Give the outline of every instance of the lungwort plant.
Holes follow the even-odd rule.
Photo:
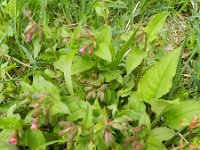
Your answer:
[[[123,150],[127,149],[144,150],[187,149],[196,149],[200,147],[199,125],[200,103],[194,93],[199,90],[197,86],[193,86],[193,96],[188,96],[183,84],[187,71],[191,59],[197,52],[192,51],[197,43],[193,40],[200,35],[193,30],[191,35],[180,42],[174,43],[172,49],[167,41],[170,31],[166,28],[170,21],[174,19],[171,11],[162,11],[148,19],[148,22],[139,21],[131,25],[118,35],[118,27],[113,27],[109,17],[114,8],[124,9],[125,3],[109,2],[98,2],[92,1],[88,3],[93,9],[89,10],[92,14],[99,15],[89,18],[93,26],[84,26],[88,18],[82,12],[90,14],[84,6],[81,11],[82,16],[80,25],[76,24],[64,25],[65,22],[75,21],[79,19],[76,15],[65,12],[64,7],[73,5],[75,11],[78,3],[69,4],[63,1],[59,3],[58,8],[54,8],[56,2],[38,1],[27,3],[33,11],[26,11],[22,13],[23,9],[16,0],[8,1],[3,1],[0,6],[0,11],[5,12],[0,15],[0,20],[5,21],[0,24],[0,44],[1,66],[0,75],[1,79],[0,88],[0,149],[9,150],[23,149],[40,150],[52,149],[85,150]],[[52,22],[52,12],[46,12],[48,7],[63,11],[68,20],[63,20],[59,10],[56,14],[60,19],[56,19]],[[96,28],[92,21],[95,17],[103,24]],[[199,25],[195,21],[191,23],[198,29]],[[199,79],[194,75],[195,83],[199,83]],[[36,18],[40,11],[41,19]],[[191,52],[186,56],[186,50]],[[81,5],[86,6],[83,0]]]

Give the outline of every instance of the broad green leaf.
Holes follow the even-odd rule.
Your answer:
[[[120,76],[119,72],[116,70],[111,70],[103,72],[101,74],[105,79],[106,82],[109,82],[116,79]]]
[[[102,43],[106,43],[108,46],[110,44],[112,37],[112,31],[110,26],[106,25],[104,26],[103,27],[99,29],[97,36],[97,42],[98,44]]]
[[[3,117],[5,118],[0,118],[0,129],[21,129],[22,128],[22,124],[23,124],[22,120],[18,120],[18,119],[11,117],[13,118],[9,117]]]
[[[128,100],[128,104],[131,109],[132,110],[139,113],[144,113],[146,109],[146,107],[144,103],[145,102],[140,101],[140,97],[138,96],[136,92],[133,92],[130,96]]]
[[[101,16],[105,18],[107,16],[105,8],[100,7],[102,6],[97,6],[95,7],[96,13],[100,16]]]
[[[177,130],[190,124],[192,120],[192,118],[196,116],[196,115],[199,116],[200,112],[200,102],[198,101],[185,101],[183,102],[182,102],[178,105],[174,105],[170,110],[164,113],[165,122],[170,128],[177,129]]]
[[[155,138],[161,142],[169,140],[175,136],[175,131],[166,127],[158,127],[160,128],[156,128],[152,130],[150,136]]]
[[[38,37],[34,42],[34,52],[33,50],[34,54],[34,59],[37,58],[39,51],[40,53],[41,48],[40,39]]]
[[[170,13],[165,11],[163,12],[162,12],[153,17],[148,24],[145,29],[145,31],[147,34],[147,41],[150,42],[157,38],[158,37],[158,33],[162,28],[164,25],[166,19],[169,14]]]
[[[52,115],[60,113],[61,114],[69,114],[70,113],[69,109],[66,104],[65,105],[62,101],[59,101],[55,102],[52,108]]]
[[[144,125],[142,124],[146,125],[150,130],[150,119],[147,113],[145,111],[140,117],[139,121],[139,125]]]
[[[143,59],[147,57],[147,52],[141,51],[137,49],[134,49],[127,55],[126,60],[126,70],[127,74],[129,74],[140,64]]]
[[[89,142],[90,142],[89,137],[81,137],[78,142],[77,147],[76,145],[75,150],[88,150],[88,146]]]
[[[169,110],[174,106],[176,105],[178,107],[180,103],[179,99],[171,101],[172,100],[168,101],[170,100],[163,100],[159,99],[161,100],[152,101],[151,104],[151,108],[154,113],[156,113],[157,117],[158,116],[165,112]]]
[[[98,150],[108,150],[108,146],[107,148],[104,137],[102,134],[103,133],[98,132],[97,133],[93,135],[94,141],[96,145]]]
[[[77,50],[71,50],[70,52],[64,55],[61,55],[58,60],[54,62],[54,67],[60,70],[64,73],[64,76],[67,87],[70,94],[72,95],[74,94],[73,90],[73,86],[71,76],[71,71],[72,61],[75,54]]]
[[[92,108],[88,103],[87,108],[85,111],[86,112],[84,117],[83,118],[83,122],[82,120],[84,127],[84,128],[88,129],[92,127],[93,125],[93,119]]]
[[[29,148],[34,150],[41,146],[42,145],[46,144],[45,143],[45,139],[42,132],[39,130],[32,130],[28,129],[26,132],[26,140],[27,140],[26,142],[29,147]],[[44,150],[46,149],[44,145],[43,147],[42,147],[37,150]]]
[[[86,71],[90,69],[95,65],[94,61],[87,59],[81,56],[74,56],[74,58],[72,64],[72,75],[81,73],[82,72]]]
[[[12,19],[15,17],[15,13],[17,4],[17,0],[10,0],[6,7],[5,11],[6,9],[6,11]]]
[[[46,92],[50,94],[51,96],[52,97],[56,100],[60,100],[59,90],[57,88],[54,84],[46,80],[41,76],[39,75],[35,75],[35,77],[33,79],[33,87],[40,93],[44,93]]]
[[[87,104],[86,102],[82,100],[72,96],[73,97],[71,97],[64,102],[64,99],[63,101],[68,107],[71,113],[68,117],[67,115],[67,120],[74,121],[75,121],[84,117],[86,111],[85,111],[87,108]]]
[[[151,100],[160,98],[162,96],[167,93],[170,89],[172,85],[173,79],[176,73],[178,62],[180,54],[180,50],[179,48],[171,52],[167,55],[161,60],[156,64],[148,70],[146,72],[139,82],[137,92],[140,96],[141,95],[142,100],[149,103]]]
[[[146,141],[146,145],[145,150],[166,150],[166,148],[162,143],[162,141],[161,143],[158,139],[157,141],[157,138],[149,136]]]
[[[97,48],[94,52],[95,55],[101,58],[110,62],[112,61],[112,56],[108,46],[104,41],[104,43],[100,43]]]

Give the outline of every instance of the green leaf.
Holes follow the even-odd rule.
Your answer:
[[[33,50],[34,54],[34,59],[37,58],[39,51],[40,53],[41,48],[40,39],[38,37],[34,42],[34,52]]]
[[[151,108],[154,113],[156,113],[157,117],[158,116],[165,112],[169,110],[175,105],[176,105],[178,106],[180,102],[179,99],[171,101],[167,100],[169,101],[165,100],[160,100],[152,101],[151,104]]]
[[[156,128],[152,130],[150,136],[155,138],[161,142],[169,140],[175,136],[175,131],[166,127],[158,127],[160,128]]]
[[[99,132],[93,135],[94,141],[96,145],[98,150],[108,150],[108,149],[105,142],[104,136]]]
[[[63,73],[64,71],[64,76],[67,87],[70,94],[72,95],[74,94],[73,89],[72,81],[71,76],[71,71],[72,61],[75,54],[77,50],[71,50],[70,52],[64,55],[61,55],[58,60],[54,62],[54,67],[62,71]]]
[[[190,124],[192,120],[192,118],[196,116],[196,115],[199,116],[200,112],[200,102],[198,101],[185,101],[183,102],[182,102],[178,105],[174,105],[170,110],[164,113],[165,122],[170,128],[177,129],[177,130]]]
[[[90,139],[89,141],[89,137],[81,137],[78,142],[77,147],[76,145],[75,150],[88,150],[88,146]]]
[[[48,93],[56,100],[60,100],[59,90],[57,88],[54,84],[46,80],[41,76],[39,75],[35,75],[35,77],[33,79],[33,86],[39,93],[43,93],[47,92]]]
[[[83,122],[82,120],[84,127],[84,128],[88,129],[92,127],[93,125],[93,120],[92,109],[90,105],[88,103],[87,108],[85,111],[86,112],[83,118]]]
[[[109,82],[118,78],[120,74],[119,73],[117,70],[111,70],[103,72],[101,74],[105,79],[106,82]]]
[[[4,142],[0,141],[0,149],[5,150],[19,150],[17,146],[9,144],[8,142]]]
[[[110,44],[112,37],[112,31],[110,26],[107,25],[103,26],[103,27],[99,29],[99,31],[97,35],[97,42],[98,44],[102,43],[106,43],[108,46]]]
[[[95,65],[94,61],[87,59],[81,56],[74,56],[73,62],[72,65],[72,75],[81,73],[82,72],[86,71],[90,69]]]
[[[126,60],[126,70],[127,74],[129,74],[140,64],[143,59],[147,57],[147,52],[141,51],[137,49],[134,49],[127,55]]]
[[[170,13],[165,11],[163,12],[162,12],[153,17],[148,24],[145,29],[145,31],[147,34],[147,41],[150,42],[157,38],[158,37],[158,33],[162,28],[164,25],[166,19],[169,14]]]
[[[147,113],[146,112],[144,113],[140,116],[139,123],[139,125],[144,125],[142,124],[146,125],[150,130],[151,125],[150,124],[150,119]]]
[[[55,102],[52,108],[52,115],[60,113],[63,114],[69,114],[70,112],[68,107],[67,106],[67,105],[60,101],[56,101],[58,102]]]
[[[137,94],[136,92],[133,92],[130,96],[128,100],[129,102],[128,101],[129,108],[133,111],[138,113],[139,114],[139,118],[144,112],[145,114],[146,108],[146,107],[144,103],[145,102],[140,101],[140,99]]]
[[[94,52],[94,54],[100,58],[101,58],[110,62],[112,61],[112,56],[108,45],[104,42],[105,43],[100,43],[97,48]]]
[[[17,1],[15,0],[10,0],[6,7],[5,11],[6,9],[6,11],[12,19],[15,17],[16,5],[17,7]]]
[[[149,136],[146,141],[146,146],[145,150],[166,150],[166,148],[162,143],[162,141],[161,143],[158,139],[157,141],[157,138],[156,138]]]
[[[38,148],[39,147],[41,146],[39,145],[43,145],[45,144],[45,139],[42,132],[39,130],[30,130],[30,129],[26,131],[26,136],[25,134],[26,138],[27,141],[26,142],[30,149],[34,149],[33,150]],[[37,150],[44,150],[46,149],[45,146],[42,147]]]
[[[0,118],[0,129],[21,129],[22,127],[22,120],[19,120],[15,118],[7,117],[3,117],[5,118]]]
[[[180,50],[179,48],[171,52],[167,55],[160,61],[148,70],[146,72],[139,82],[137,92],[140,96],[141,95],[142,100],[149,103],[152,99],[158,99],[169,91],[172,85],[173,79],[176,73],[178,62],[180,54]]]

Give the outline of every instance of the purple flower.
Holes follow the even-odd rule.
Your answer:
[[[27,34],[25,37],[25,41],[27,42],[31,42],[30,41],[32,37],[32,35],[31,34]]]
[[[83,55],[84,55],[85,51],[85,48],[81,48],[79,51],[80,54]]]

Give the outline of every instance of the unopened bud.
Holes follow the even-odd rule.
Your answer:
[[[32,121],[31,130],[37,130],[38,128],[38,118],[33,118]]]
[[[17,132],[15,130],[11,136],[10,136],[9,140],[9,144],[16,145],[17,145],[18,141],[17,140]]]
[[[32,37],[32,35],[31,34],[27,34],[25,37],[25,41],[27,42],[31,42],[30,41]]]
[[[92,55],[93,51],[92,49],[89,49],[88,52],[89,55]]]
[[[105,134],[105,142],[107,145],[111,145],[109,144],[111,143],[113,139],[113,136],[108,129],[107,131],[106,129]]]
[[[32,16],[32,12],[30,11],[25,11],[24,14],[25,17],[30,18]]]
[[[85,51],[85,48],[81,48],[79,51],[80,54],[83,55],[84,55]]]

